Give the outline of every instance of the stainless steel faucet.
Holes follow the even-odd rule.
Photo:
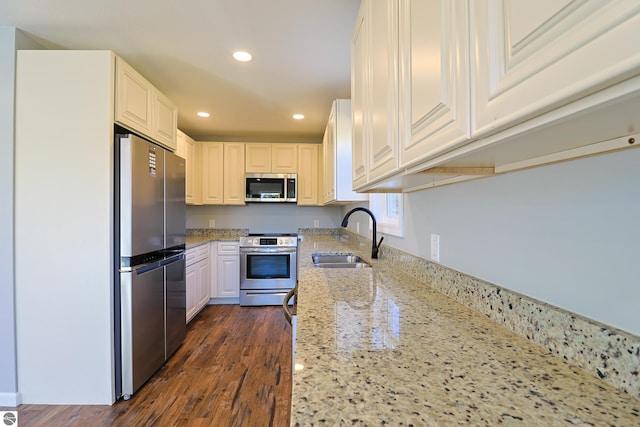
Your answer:
[[[377,239],[376,224],[376,219],[373,213],[369,209],[361,207],[356,207],[347,213],[343,218],[341,226],[343,227],[347,227],[349,217],[356,211],[362,211],[367,213],[371,217],[373,224],[372,247],[371,259],[378,259],[378,253],[379,249],[384,237],[381,237],[380,241],[376,243]]]

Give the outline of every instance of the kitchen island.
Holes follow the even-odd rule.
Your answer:
[[[553,354],[450,298],[404,272],[382,254],[379,260],[369,260],[370,247],[351,239],[331,236],[307,236],[300,242],[296,353],[296,368],[293,379],[291,426],[381,425],[428,426],[457,425],[601,425],[640,426],[640,400],[567,363]],[[314,268],[310,255],[321,252],[356,253],[370,262],[372,269]]]

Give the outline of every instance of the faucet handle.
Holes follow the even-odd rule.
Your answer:
[[[378,254],[380,246],[384,238],[384,235],[377,244],[375,243],[377,242],[373,241],[372,250],[372,258],[374,259],[378,259]]]

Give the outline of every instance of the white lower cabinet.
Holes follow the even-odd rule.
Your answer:
[[[209,244],[203,244],[186,251],[186,322],[191,321],[196,314],[208,303],[210,296],[210,276],[210,257]]]
[[[216,304],[239,304],[240,267],[239,250],[239,242],[235,241],[219,241],[211,243],[211,303]]]

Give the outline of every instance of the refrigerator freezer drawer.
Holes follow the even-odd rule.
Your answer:
[[[121,322],[122,380],[122,394],[126,399],[142,386],[165,361],[164,314],[164,267],[160,267],[140,274],[133,272],[121,273]]]

